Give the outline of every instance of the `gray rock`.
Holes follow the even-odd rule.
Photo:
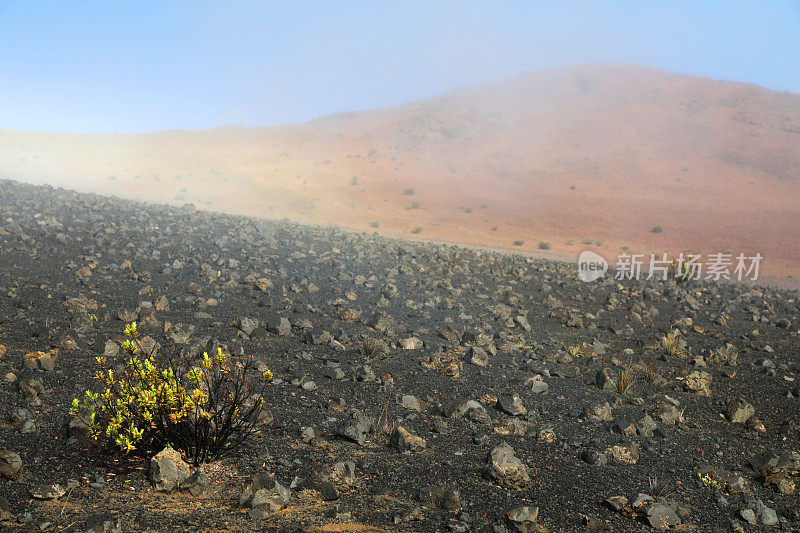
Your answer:
[[[85,533],[122,533],[121,520],[110,513],[94,514],[86,519],[83,531]]]
[[[377,381],[377,377],[374,372],[374,371],[370,365],[361,365],[356,369],[355,376],[356,381],[368,383]]]
[[[586,410],[586,416],[593,420],[598,421],[612,421],[613,417],[611,407],[607,401],[602,403],[598,403],[588,407]]]
[[[506,513],[506,516],[516,530],[521,533],[533,533],[536,529],[536,524],[538,517],[539,508],[530,506],[515,506]]]
[[[302,429],[301,434],[301,439],[306,443],[311,443],[316,437],[315,431],[313,427],[307,427]]]
[[[619,512],[628,507],[629,501],[625,496],[619,495],[617,496],[613,496],[606,499],[605,503],[612,509]]]
[[[680,411],[673,404],[663,404],[658,407],[654,413],[655,418],[665,424],[670,425],[675,425],[680,420],[681,416]]]
[[[517,490],[527,487],[531,482],[527,466],[516,456],[513,449],[510,445],[504,443],[493,448],[489,455],[489,476],[501,486],[505,488]]]
[[[652,437],[654,434],[654,432],[657,428],[657,424],[648,414],[644,414],[636,423],[636,429],[639,434],[645,437]]]
[[[682,523],[681,519],[678,515],[674,506],[668,503],[660,501],[651,505],[647,508],[646,515],[647,520],[651,527],[658,529],[668,529]]]
[[[118,355],[120,351],[120,346],[115,342],[111,340],[106,340],[104,347],[104,356],[109,357],[114,357]]]
[[[470,348],[471,363],[477,366],[482,367],[486,367],[489,361],[489,356],[487,352],[482,347],[474,346]]]
[[[771,508],[765,507],[760,510],[758,518],[763,525],[770,526],[776,526],[779,524],[779,520],[776,511]]]
[[[149,465],[149,478],[156,491],[169,493],[175,491],[191,474],[189,465],[183,461],[179,452],[171,448],[167,447],[151,458]]]
[[[612,461],[622,464],[635,464],[640,457],[640,453],[638,445],[634,442],[629,442],[631,443],[615,445],[608,447],[605,452]]]
[[[210,482],[207,474],[202,467],[197,469],[189,476],[182,481],[179,485],[180,490],[189,492],[193,496],[197,497],[203,495],[207,490]]]
[[[372,427],[371,421],[366,416],[361,413],[358,413],[346,421],[339,431],[337,435],[363,446],[366,441],[366,436]]]
[[[711,392],[710,387],[712,379],[712,375],[705,371],[694,371],[684,378],[684,390],[697,394],[701,396],[710,396]]]
[[[195,326],[183,323],[177,323],[172,325],[168,331],[169,336],[176,344],[187,344],[195,330]]]
[[[459,512],[462,507],[460,496],[460,491],[448,485],[441,485],[422,490],[420,494],[420,502],[426,506],[432,508],[450,512]]]
[[[525,331],[531,331],[531,327],[525,316],[520,315],[515,317],[514,318],[514,322]]]
[[[599,452],[595,450],[587,450],[582,453],[582,459],[587,463],[594,466],[606,466],[608,462],[608,458],[606,454]]]
[[[635,436],[637,432],[636,426],[630,421],[625,419],[617,419],[612,430],[616,433],[620,434],[624,436]]]
[[[654,502],[655,501],[653,497],[647,494],[639,493],[631,504],[634,509],[638,510]]]
[[[239,506],[257,511],[250,516],[259,517],[258,515],[267,511],[273,512],[282,509],[288,505],[290,498],[290,491],[273,477],[269,475],[256,474],[251,476],[247,485],[239,498]]]
[[[19,455],[13,451],[3,450],[0,453],[0,480],[12,480],[17,478],[22,468],[22,461]]]
[[[730,404],[727,411],[727,418],[733,423],[746,423],[755,413],[754,407],[742,398],[737,396]]]
[[[498,404],[503,411],[510,415],[515,416],[525,415],[528,411],[523,404],[521,398],[516,394],[510,394],[506,395],[502,395],[498,400]]]
[[[409,453],[423,449],[426,447],[426,442],[424,438],[414,435],[402,426],[397,426],[391,436],[391,445],[401,453]]]
[[[752,525],[757,525],[757,519],[754,511],[750,508],[744,508],[739,511],[739,516],[748,523]]]
[[[426,407],[426,403],[422,400],[412,395],[404,395],[401,399],[401,404],[404,408],[415,411],[420,412],[424,411]]]
[[[284,317],[280,317],[278,320],[274,320],[268,323],[268,329],[271,333],[276,334],[282,336],[287,336],[291,335],[291,323],[288,319]],[[322,344],[324,341],[317,342],[316,338],[311,342],[314,344]]]
[[[33,498],[40,500],[56,500],[66,494],[66,490],[59,484],[55,483],[47,484],[38,485],[31,490],[30,493]]]
[[[548,384],[544,382],[541,375],[538,374],[526,380],[526,386],[530,388],[531,392],[535,394],[544,394],[548,393],[550,388]]]
[[[419,338],[415,337],[409,337],[401,340],[400,344],[403,349],[410,350],[415,350],[423,348],[423,342]]]

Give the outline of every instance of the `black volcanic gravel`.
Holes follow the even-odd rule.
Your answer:
[[[800,480],[800,390],[800,305],[796,292],[728,284],[600,280],[583,284],[571,264],[448,246],[411,243],[368,234],[197,211],[192,205],[171,208],[0,180],[0,380],[0,449],[18,454],[24,466],[15,479],[0,480],[0,525],[11,531],[84,531],[97,519],[119,521],[123,530],[408,531],[644,531],[664,515],[678,519],[680,531],[800,530],[800,496],[788,488]],[[211,481],[206,495],[156,492],[147,477],[147,458],[89,446],[68,431],[70,401],[92,385],[96,356],[114,348],[128,318],[166,350],[208,349],[221,344],[235,356],[252,355],[276,373],[266,401],[271,417],[242,449],[205,468]],[[286,488],[297,478],[287,507],[258,516],[239,506],[239,497],[252,474],[271,474]],[[355,463],[355,478],[330,501],[301,481],[341,460]],[[25,367],[25,354],[59,348],[53,370]],[[518,506],[538,507],[538,523],[511,522],[506,513]],[[386,352],[369,359],[360,353],[360,338],[383,338]],[[754,408],[746,423],[732,423],[729,408],[739,397]],[[505,442],[513,452],[496,471],[490,463],[490,452]],[[660,339],[676,329],[683,353],[668,354]],[[634,380],[625,394],[614,390],[618,374],[627,368]],[[361,421],[363,445],[343,436],[344,428]],[[56,483],[65,493],[52,500],[31,495]],[[425,442],[402,454],[411,443],[396,425]],[[617,510],[606,500],[625,495]],[[650,487],[656,477],[664,492]],[[746,523],[752,509],[757,525]]]

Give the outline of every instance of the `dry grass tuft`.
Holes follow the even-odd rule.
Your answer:
[[[365,336],[360,339],[359,346],[360,353],[364,356],[371,359],[379,356],[385,353],[385,342],[379,338],[369,337]]]
[[[622,364],[618,369],[616,378],[614,382],[614,388],[617,393],[624,395],[628,393],[631,389],[636,380],[636,373],[634,367],[629,364]]]
[[[389,444],[391,437],[398,425],[397,421],[393,419],[390,414],[390,402],[387,401],[383,409],[379,415],[369,417],[371,425],[370,433],[373,437],[373,442],[384,444]]]
[[[641,361],[641,367],[644,377],[646,383],[653,385],[659,380],[660,376],[657,370],[653,361]]]
[[[687,355],[685,349],[681,346],[680,337],[680,331],[676,329],[671,329],[667,335],[662,336],[661,343],[667,354],[671,356],[684,357]]]
[[[654,498],[662,498],[666,499],[672,496],[674,493],[673,487],[663,480],[661,480],[656,476],[649,478],[649,487],[648,494]]]

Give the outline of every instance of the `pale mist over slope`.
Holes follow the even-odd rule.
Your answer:
[[[677,253],[684,250],[763,254],[764,268],[772,274],[787,275],[800,264],[800,253],[793,242],[800,233],[800,96],[745,84],[712,80],[628,65],[585,65],[526,74],[498,83],[461,89],[436,97],[391,108],[334,115],[299,125],[265,128],[223,128],[201,131],[172,131],[135,135],[72,135],[1,131],[0,175],[147,200],[195,203],[204,208],[268,217],[288,217],[302,221],[444,241],[534,250],[545,240],[556,255],[573,256],[588,247],[610,256],[626,251]]]

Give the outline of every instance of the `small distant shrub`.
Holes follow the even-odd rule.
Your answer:
[[[588,245],[592,244],[593,243],[593,239],[589,238],[584,238],[583,240],[582,238],[582,243]]]
[[[661,233],[663,230],[661,226],[659,225],[655,225],[651,230],[652,233]]]
[[[522,246],[524,245],[524,241],[522,240],[515,240],[513,243],[514,246]]]
[[[350,182],[351,186],[357,186],[359,182],[359,180],[358,176],[354,176],[356,175],[352,176]]]
[[[412,235],[413,234],[418,234],[422,232],[423,230],[423,228],[419,226],[415,227],[411,230]]]
[[[488,207],[488,203],[484,202],[485,203],[481,203],[479,207],[482,209],[487,209]]]
[[[538,249],[543,250],[550,250],[551,248],[551,243],[548,241],[540,241],[537,245]]]
[[[715,479],[708,473],[704,474],[698,473],[698,477],[700,481],[704,486],[713,488],[717,490],[722,490],[722,487],[719,481]]]
[[[694,273],[690,263],[695,255],[690,253],[686,256],[686,260],[679,264],[679,262],[675,260],[672,261],[668,268],[668,275],[678,282],[688,281],[692,277]],[[702,269],[702,263],[696,262],[692,262],[698,270]]]
[[[566,245],[571,246],[574,244],[574,240],[572,239],[567,239],[565,242]]]
[[[728,343],[724,346],[713,350],[709,353],[708,359],[713,363],[718,364],[736,364],[738,357],[738,349],[733,344]]]
[[[86,391],[82,402],[74,398],[70,413],[87,421],[91,438],[114,444],[126,453],[136,450],[153,451],[168,445],[180,451],[196,465],[219,457],[241,444],[250,436],[259,420],[264,402],[263,393],[272,376],[272,371],[257,372],[252,357],[242,363],[219,351],[213,358],[205,354],[197,367],[184,360],[180,365],[171,359],[158,361],[154,353],[147,353],[138,339],[139,333],[135,322],[126,326],[123,350],[127,357],[119,373],[114,372],[103,355],[95,358],[100,368],[94,377],[101,385],[100,392]]]
[[[622,244],[621,249],[626,251],[630,249],[629,245],[623,245]]]
[[[413,188],[407,188],[403,191],[403,195],[414,195],[415,193],[415,189]]]
[[[369,226],[373,228],[377,228],[380,227],[380,222],[375,220],[369,222]]]

